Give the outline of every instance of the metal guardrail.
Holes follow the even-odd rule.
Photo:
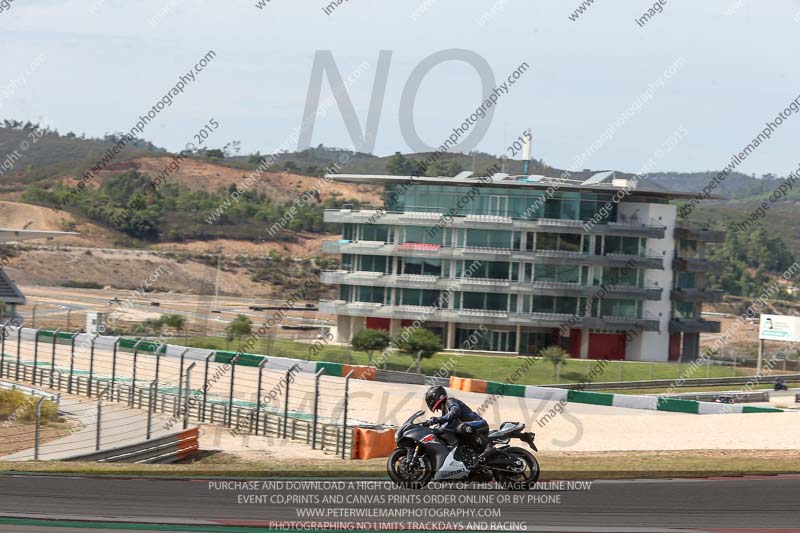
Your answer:
[[[673,394],[667,395],[668,398],[701,401],[713,401],[720,396],[731,396],[736,403],[768,402],[770,399],[770,391],[756,392],[716,391],[718,392],[698,393],[693,393]]]
[[[755,379],[756,376],[746,376],[742,377],[681,379],[679,384],[677,379],[619,382],[599,382],[564,384],[558,384],[540,385],[544,387],[575,389],[580,388],[584,390],[595,389],[617,390],[647,388],[655,388],[663,386],[689,387],[735,385],[746,384]],[[758,377],[759,383],[774,383],[776,379],[781,378],[787,381],[800,381],[800,374],[779,374],[781,375],[763,376]]]
[[[78,455],[64,459],[66,461],[84,461],[107,462],[136,463],[140,464],[147,463],[169,463],[181,460],[195,454],[199,449],[199,429],[195,427],[165,436],[132,444],[91,453]]]

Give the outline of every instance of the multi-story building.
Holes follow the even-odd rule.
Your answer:
[[[445,348],[535,354],[545,346],[562,345],[573,357],[659,361],[697,358],[701,332],[720,332],[719,323],[701,319],[702,302],[720,299],[720,291],[706,289],[705,275],[713,266],[704,258],[705,244],[723,240],[721,232],[679,226],[672,200],[692,197],[607,173],[585,174],[585,180],[499,174],[483,179],[464,173],[453,178],[364,175],[332,175],[333,180],[384,186],[384,205],[375,209],[341,209],[325,211],[324,221],[342,224],[343,239],[323,243],[323,252],[341,254],[341,270],[323,272],[322,282],[336,286],[338,299],[320,302],[320,312],[337,315],[336,339],[345,343],[362,328],[386,329],[394,336],[406,325],[421,325],[441,335]]]

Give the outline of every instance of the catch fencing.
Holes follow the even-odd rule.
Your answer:
[[[91,398],[103,396],[109,400],[171,417],[163,424],[163,430],[186,428],[190,421],[223,425],[234,434],[268,436],[304,442],[314,448],[349,459],[352,445],[352,427],[358,422],[348,419],[349,386],[353,371],[342,377],[326,375],[326,366],[321,365],[313,373],[294,360],[254,356],[249,354],[188,348],[136,339],[16,327],[5,325],[0,336],[0,377]]]

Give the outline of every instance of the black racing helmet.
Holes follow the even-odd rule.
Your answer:
[[[429,409],[434,412],[443,405],[443,404],[447,399],[447,393],[443,386],[433,386],[428,389],[425,395],[425,400]]]

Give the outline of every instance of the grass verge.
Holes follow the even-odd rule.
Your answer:
[[[595,382],[642,381],[653,379],[676,379],[690,368],[690,364],[611,361],[604,366],[600,375],[596,374],[597,360],[569,359],[561,369],[559,381],[563,383],[578,383],[595,368]],[[506,382],[523,363],[519,357],[510,356],[461,354],[442,352],[422,360],[422,373],[432,375],[443,369],[450,369],[453,374],[462,377],[475,378],[501,382]],[[287,357],[353,364],[368,365],[368,353],[354,351],[344,346],[327,345],[318,354],[309,350],[310,345],[290,340],[260,338],[252,352],[277,357]],[[526,385],[552,384],[556,382],[553,365],[538,358],[537,363],[529,367],[527,371],[516,383]],[[200,348],[223,350],[237,350],[236,342],[227,342],[224,337],[191,337],[187,339],[176,337],[173,342]],[[708,369],[701,368],[688,378],[750,376],[754,369],[712,366]],[[415,359],[408,355],[392,352],[387,363],[388,370],[406,371],[413,367]]]

